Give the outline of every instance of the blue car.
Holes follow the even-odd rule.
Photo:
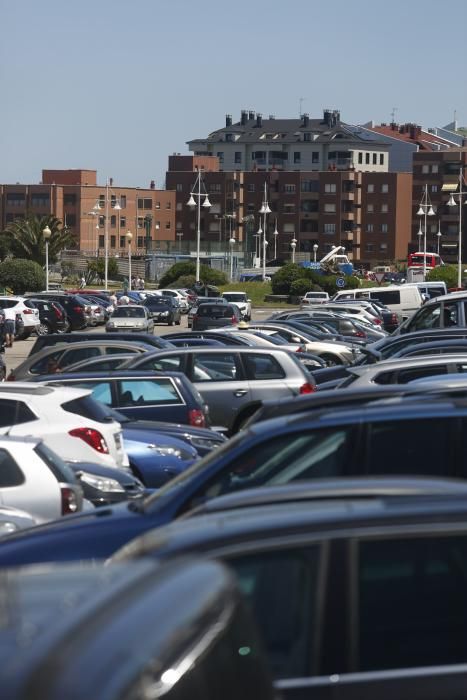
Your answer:
[[[122,426],[124,447],[128,455],[130,466],[135,476],[139,478],[147,488],[159,488],[193,464],[199,457],[197,451],[186,442],[164,434],[150,431],[150,436],[142,431],[127,429]]]
[[[354,405],[303,413],[260,422],[226,442],[141,503],[123,504],[107,508],[103,511],[69,516],[65,520],[36,527],[22,534],[9,536],[0,542],[0,566],[15,565],[39,562],[106,558],[130,540],[156,527],[171,521],[207,500],[228,493],[258,486],[269,486],[323,478],[390,475],[423,475],[467,478],[464,456],[464,436],[467,432],[467,407],[463,400],[444,395],[430,397],[430,402],[422,395],[359,405],[356,411]],[[403,446],[395,455],[393,445]]]

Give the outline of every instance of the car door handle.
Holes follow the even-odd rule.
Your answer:
[[[249,391],[245,389],[241,389],[233,392],[235,397],[241,397],[247,394],[248,392]]]

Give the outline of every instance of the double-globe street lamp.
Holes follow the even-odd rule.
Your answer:
[[[292,256],[292,263],[295,263],[295,252],[297,243],[297,239],[294,237],[291,242]]]
[[[104,280],[105,290],[108,290],[108,271],[109,249],[109,234],[108,227],[109,217],[110,191],[109,182],[107,178],[105,188],[105,194],[104,205],[105,209],[104,224]],[[122,209],[117,197],[115,197],[115,203],[111,205],[113,210],[119,211]],[[98,213],[102,208],[99,199],[96,203],[92,210]]]
[[[267,195],[267,184],[265,181],[264,186],[264,192],[262,205],[259,211],[259,213],[263,215],[263,227],[262,231],[263,235],[262,253],[263,257],[262,268],[262,277],[263,283],[266,279],[266,252],[268,244],[267,237],[267,215],[272,212],[268,204]],[[261,225],[257,233],[259,234],[261,229]],[[260,256],[261,254],[261,244],[260,246]]]
[[[128,242],[128,288],[130,292],[132,288],[132,272],[131,268],[132,260],[132,253],[131,246],[133,235],[131,231],[127,229],[125,236]]]
[[[52,233],[50,228],[47,225],[42,232],[43,237],[45,241],[45,256],[46,278],[46,291],[49,292],[49,254],[48,256],[49,250],[49,240]]]
[[[317,261],[317,258],[318,244],[315,243],[313,246],[314,263],[318,262]]]
[[[419,208],[416,215],[420,217],[420,222],[418,234],[420,239],[423,234],[423,279],[425,282],[427,269],[426,262],[426,256],[427,252],[426,248],[427,240],[427,216],[434,216],[435,212],[429,199],[428,192],[428,185],[425,183],[422,199],[419,205]],[[421,217],[424,217],[424,228],[422,232]]]
[[[230,253],[230,280],[232,283],[233,279],[233,268],[234,254],[233,256],[234,247],[237,241],[236,240],[233,236],[229,239]]]
[[[463,205],[467,203],[465,200],[463,203],[463,196],[466,192],[463,192],[463,169],[462,166],[459,170],[459,191],[451,194],[447,206],[451,207],[459,205],[459,212],[458,245],[458,277],[457,284],[458,288],[462,288],[462,223]],[[458,203],[456,203],[454,197],[458,197]]]
[[[191,209],[197,207],[197,219],[196,242],[196,282],[200,282],[200,232],[201,206],[202,206],[207,209],[211,207],[211,204],[205,187],[202,181],[201,170],[199,170],[187,204]],[[204,198],[203,204],[201,205],[201,198]],[[202,184],[203,185],[204,193],[202,190]]]

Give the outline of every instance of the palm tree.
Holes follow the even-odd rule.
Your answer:
[[[43,266],[45,265],[45,240],[42,233],[45,227],[49,227],[52,233],[49,242],[49,264],[55,263],[60,252],[74,243],[74,236],[71,230],[63,226],[61,220],[51,215],[40,217],[36,215],[28,215],[23,219],[18,219],[10,223],[1,234],[1,239],[11,255],[16,258],[22,258],[32,260]]]

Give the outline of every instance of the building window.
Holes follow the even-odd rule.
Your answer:
[[[433,164],[431,167],[431,172],[434,174],[438,173],[438,164]]]
[[[127,217],[124,216],[120,217],[120,227],[126,227],[126,218]]]
[[[64,222],[66,227],[67,226],[72,227],[76,225],[76,218],[75,214],[65,213],[64,218]]]
[[[117,219],[116,215],[112,215],[111,218],[111,227],[113,227],[115,228],[117,224]]]
[[[138,236],[137,239],[137,248],[143,248],[144,246],[144,239],[142,236]]]
[[[143,228],[144,224],[144,218],[142,217],[138,217],[137,222],[137,228]]]
[[[176,207],[176,211],[182,211],[183,209],[183,204],[181,202],[177,202]]]
[[[217,156],[219,160],[219,163],[223,163],[224,161],[224,152],[217,152]]]
[[[365,155],[365,164],[370,164],[370,153],[366,152]]]
[[[104,235],[99,235],[99,248],[104,248],[105,244],[105,239]]]
[[[301,162],[301,152],[294,152],[293,158],[294,160],[294,164],[300,164]]]
[[[160,201],[156,201],[155,204],[155,209],[160,209]]]
[[[374,184],[368,184],[367,187],[367,192],[370,193],[374,193]]]
[[[137,204],[137,208],[140,209],[151,210],[152,208],[152,199],[148,198],[138,198]]]
[[[383,223],[382,225],[381,223],[381,232],[383,233],[387,233],[388,231],[388,225],[387,223]]]
[[[160,221],[155,221],[155,230],[159,230],[160,228]]]
[[[319,192],[319,180],[302,180],[301,183],[301,191],[304,192]]]
[[[374,225],[372,224],[368,224],[367,223],[366,228],[367,233],[372,233],[374,229]]]
[[[211,183],[209,187],[209,189],[210,193],[221,193],[221,184],[217,183]]]
[[[294,223],[284,223],[283,228],[284,233],[291,234],[295,234],[295,227]]]
[[[120,204],[121,208],[126,208],[126,206],[127,200],[126,195],[121,195],[120,198]]]
[[[384,165],[384,154],[382,153],[381,152],[379,161],[380,165]]]
[[[365,251],[368,252],[373,252],[374,250],[374,244],[372,243],[366,243],[365,247]]]
[[[424,174],[428,174],[429,172],[429,165],[424,164],[423,166],[422,164],[422,173]]]
[[[387,183],[383,183],[381,186],[381,192],[385,194],[387,194],[389,191],[389,187]]]
[[[388,245],[387,243],[380,243],[380,247],[379,245],[380,251],[387,251]]]
[[[332,183],[325,183],[325,193],[330,194],[335,194],[336,192],[336,184]]]
[[[49,194],[36,194],[31,196],[31,205],[34,207],[46,207],[50,206],[50,201]]]
[[[171,221],[169,220],[168,219],[165,223],[165,229],[170,229],[171,227]]]
[[[388,211],[388,204],[384,203],[381,206],[381,213],[387,213]]]
[[[234,162],[237,164],[241,164],[242,162],[242,152],[238,152],[237,150],[234,155]]]
[[[183,184],[181,183],[177,183],[176,186],[176,191],[178,192],[182,192],[183,190]]]
[[[235,139],[233,139],[233,134],[231,133],[226,133],[225,136],[225,141],[227,142],[231,142]]]
[[[374,205],[372,204],[368,204],[367,207],[367,213],[373,213],[374,211]]]
[[[294,214],[295,212],[295,204],[291,203],[293,204],[284,204],[283,207],[283,212],[286,214]]]
[[[119,243],[120,248],[125,248],[125,236],[120,236],[120,245]]]
[[[76,194],[72,194],[68,193],[69,194],[64,194],[64,205],[68,205],[75,206],[76,204]]]
[[[290,194],[294,194],[296,191],[296,185],[294,184],[285,184],[284,187],[284,193]]]
[[[325,203],[324,206],[324,213],[331,214],[336,212],[336,204],[334,203]]]
[[[363,163],[363,154],[364,153],[360,152],[358,154],[358,163],[361,164]]]
[[[319,154],[320,156],[319,151],[313,151],[312,154],[312,164],[318,164],[320,161]]]
[[[324,234],[335,234],[336,228],[336,224],[334,223],[325,223],[324,226]]]
[[[247,191],[250,193],[254,193],[255,191],[255,184],[253,183],[248,183],[247,187]]]
[[[306,142],[310,142],[311,140],[311,133],[309,132],[304,132],[303,135],[303,140]]]
[[[377,153],[373,153],[373,159],[372,157],[373,163],[373,165],[376,165],[377,163]]]
[[[100,214],[98,221],[99,228],[103,228],[105,224],[105,216],[101,215]]]
[[[116,237],[115,235],[111,235],[110,238],[110,247],[112,248],[116,248]]]
[[[25,207],[25,194],[21,193],[8,193],[6,198],[7,202],[7,206],[14,207]]]
[[[433,193],[437,193],[438,191],[438,185],[431,185],[431,192]]]
[[[166,202],[166,209],[169,210],[171,209],[171,202],[170,200]]]

